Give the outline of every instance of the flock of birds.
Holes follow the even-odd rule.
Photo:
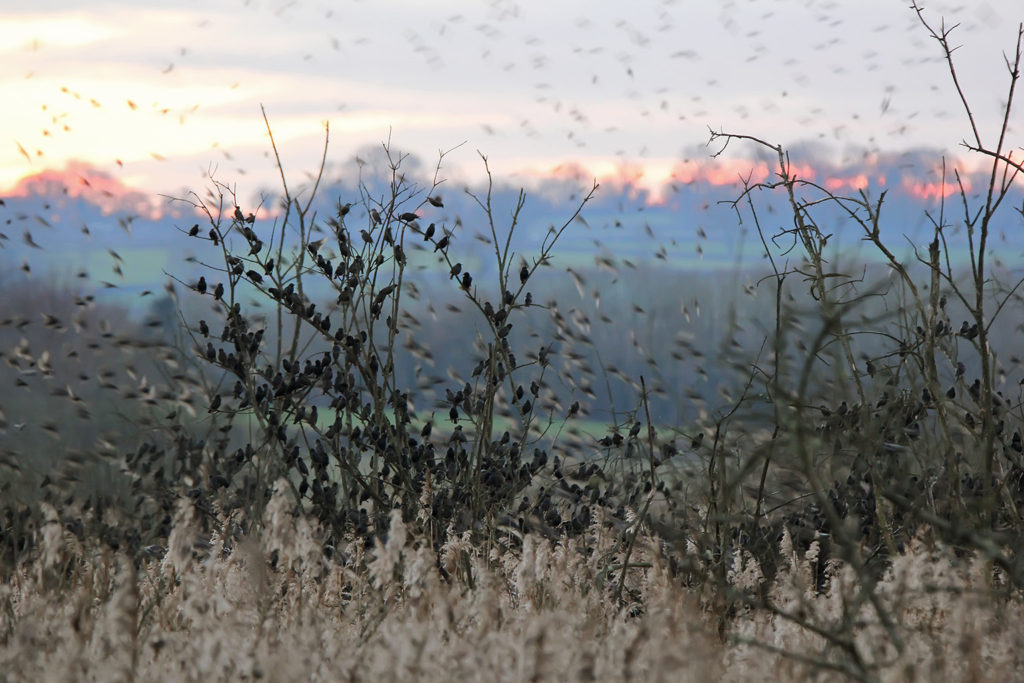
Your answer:
[[[328,82],[344,75],[337,88],[343,99],[330,104],[326,92],[312,99],[313,122],[331,107],[354,115],[383,110],[411,123],[378,121],[382,129],[393,123],[400,138],[421,124],[401,110],[400,101],[416,100],[415,112],[443,117],[453,105],[460,109],[459,122],[473,123],[490,135],[473,146],[547,158],[541,161],[555,167],[572,156],[637,164],[699,153],[709,127],[739,127],[767,136],[762,118],[774,127],[873,148],[899,140],[920,115],[946,115],[904,108],[904,98],[888,74],[892,68],[908,69],[938,58],[912,11],[904,8],[897,23],[864,23],[836,2],[811,3],[800,10],[783,11],[772,3],[719,2],[713,10],[697,10],[669,0],[644,6],[628,17],[581,5],[561,7],[556,22],[531,3],[495,2],[474,11],[440,16],[434,11],[413,12],[407,25],[395,25],[392,8],[368,8],[359,3],[319,10],[293,2],[269,8],[253,7],[230,21],[253,31],[278,35],[261,49],[267,56],[230,52],[210,45],[223,17],[196,19],[189,33],[159,39],[151,50],[153,76],[175,95],[166,103],[127,96],[117,101],[83,92],[76,84],[63,84],[39,106],[45,122],[37,131],[15,131],[15,145],[28,173],[74,144],[74,137],[104,133],[89,112],[134,128],[130,116],[142,116],[155,133],[173,126],[191,125],[197,138],[208,138],[209,149],[189,155],[204,170],[214,152],[229,160],[243,157],[260,163],[259,178],[266,181],[274,171],[260,157],[267,143],[261,137],[231,150],[204,130],[207,125],[222,126],[218,112],[205,113],[203,103],[180,103],[190,79],[224,92],[238,91],[243,102],[266,102],[271,114],[290,105],[259,85],[256,74],[268,58],[268,77],[284,71],[298,81]],[[126,165],[167,183],[168,172],[148,167],[147,160],[167,161],[181,155],[174,149],[121,149],[112,139],[109,159],[95,160],[116,174]],[[49,57],[45,43],[25,55],[32,67],[26,78],[51,78],[49,60],[73,69],[66,56]],[[844,101],[832,91],[831,80],[845,89],[865,90],[864,77],[878,92],[874,103]],[[950,12],[980,25],[1001,18],[990,5],[980,20],[961,7]],[[228,80],[209,68],[222,59],[239,64]],[[178,166],[172,184],[192,184],[193,167]],[[105,44],[89,56],[103,66],[115,48]],[[353,80],[373,84],[365,95],[347,84]],[[870,42],[851,34],[850,22],[871,35]],[[490,90],[498,106],[487,106],[477,94]],[[428,121],[427,126],[449,136],[451,127]],[[944,74],[936,68],[932,90],[939,89]],[[90,119],[86,130],[75,126],[75,116]],[[420,150],[431,150],[438,140],[421,142]],[[153,49],[172,50],[174,55],[160,57]],[[251,174],[256,169],[242,166],[234,170]],[[313,26],[322,38],[308,37]],[[172,39],[191,43],[173,47]],[[902,62],[891,64],[894,50]],[[907,42],[913,51],[896,50]],[[723,43],[709,44],[706,35]]]
[[[581,13],[560,29],[534,24],[535,7],[496,1],[480,15],[455,14],[396,32],[393,26],[376,26],[368,35],[324,37],[337,62],[305,44],[287,68],[306,62],[316,74],[327,65],[352,64],[357,55],[393,53],[402,61],[399,70],[415,74],[418,82],[404,85],[428,90],[423,99],[435,104],[458,90],[459,70],[446,50],[451,45],[476,46],[474,65],[466,64],[469,77],[497,88],[533,77],[532,95],[509,110],[500,123],[480,122],[485,132],[498,138],[550,139],[558,130],[581,155],[626,132],[626,122],[639,121],[655,129],[672,123],[703,126],[711,119],[754,125],[754,114],[772,112],[786,98],[804,97],[822,85],[807,77],[807,61],[854,40],[828,2],[809,9],[816,32],[809,57],[772,55],[773,28],[787,21],[774,5],[755,16],[735,2],[722,3],[715,19],[736,38],[738,68],[753,69],[761,62],[778,60],[779,88],[757,106],[736,102],[725,88],[727,78],[696,49],[666,46],[665,36],[692,28],[680,25],[681,8],[670,1],[617,21]],[[124,349],[137,341],[118,335],[97,311],[95,294],[74,294],[70,310],[25,312],[27,300],[7,301],[12,313],[0,317],[3,338],[11,343],[2,356],[13,373],[14,388],[25,391],[40,384],[84,420],[91,418],[83,385],[120,392],[123,397],[153,402],[165,398],[146,374],[133,367],[72,370],[75,360],[107,343]],[[71,84],[60,86],[50,101],[38,103],[45,122],[38,132],[13,142],[28,174],[46,165],[73,136],[91,134],[77,129],[73,116],[89,109],[113,120],[145,115],[174,119],[173,125],[199,125],[204,114],[201,105],[171,106],[157,102],[142,104],[130,95],[117,102],[103,101]],[[612,275],[599,286],[587,282],[592,276],[572,267],[567,270],[585,305],[571,307],[565,316],[554,309],[557,337],[576,349],[593,345],[595,319],[612,328],[616,323],[601,303],[624,269],[636,269],[629,258],[616,256],[595,238],[595,269]],[[38,213],[13,215],[0,199],[0,248],[20,231],[22,244],[33,252],[18,267],[28,277],[49,244],[59,244],[61,226],[54,226],[52,213],[60,204],[44,204]],[[153,74],[177,86],[185,71],[198,68],[209,45],[182,47]],[[583,396],[596,396],[594,361],[589,352],[573,351],[564,375]],[[634,303],[628,345],[656,371],[658,350],[637,335],[650,311]],[[109,181],[140,162],[139,150],[119,150],[112,140],[110,169],[96,174]],[[673,335],[669,353],[677,360],[703,359],[705,353],[687,335]],[[97,281],[101,288],[113,289],[124,279],[125,258],[114,248],[109,250],[111,278]],[[858,68],[870,73],[888,68],[881,50],[865,46]],[[0,429],[6,430],[7,459],[26,425],[24,421],[9,423],[0,407]],[[87,177],[69,178],[65,193],[74,195],[105,191]],[[612,152],[624,161],[665,154],[642,141],[639,147]],[[899,92],[889,85],[877,110],[890,118],[898,108]],[[805,127],[830,114],[825,105],[810,105],[796,122]],[[358,5],[325,11],[322,21],[345,23],[350,13],[364,10]],[[674,313],[688,319],[700,315],[700,301],[690,297]],[[276,20],[285,22],[306,9],[294,2],[276,9]],[[194,410],[197,395],[190,390],[172,397],[183,409]],[[613,365],[601,369],[637,389],[635,379]],[[173,150],[155,149],[144,152],[153,161],[168,162]],[[230,161],[236,153],[212,139],[209,147]],[[464,290],[474,286],[469,272],[452,272]],[[652,392],[666,396],[674,390],[655,376]],[[651,226],[637,219],[630,227],[657,239]],[[914,41],[927,48],[913,17],[908,17]],[[844,123],[822,135],[845,141]],[[852,67],[835,62],[830,69],[838,80]],[[882,24],[874,28],[875,35],[893,35],[899,28]],[[52,418],[39,423],[40,431],[56,437]],[[134,219],[121,217],[120,225],[129,241]],[[653,256],[668,262],[670,253],[662,243]],[[211,25],[206,20],[195,35],[203,42]],[[401,77],[389,72],[381,77],[396,87]],[[74,274],[81,283],[92,281],[84,269]],[[413,346],[424,360],[430,360],[430,349]],[[934,59],[932,50],[907,60]],[[223,88],[244,90],[249,87],[234,81]],[[80,335],[78,343],[52,343]],[[677,249],[677,236],[671,234],[666,243]],[[665,146],[684,146],[681,138]],[[715,101],[732,102],[720,110]],[[433,72],[433,82],[421,78]],[[905,132],[905,118],[897,133]]]

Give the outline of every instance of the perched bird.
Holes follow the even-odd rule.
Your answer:
[[[979,379],[975,379],[971,386],[970,386],[968,390],[972,398],[976,401],[980,401],[981,389],[981,383]]]

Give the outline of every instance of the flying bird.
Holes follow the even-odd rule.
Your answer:
[[[37,249],[42,249],[42,247],[35,242],[32,235],[29,231],[25,231],[23,236],[24,242],[27,246]]]

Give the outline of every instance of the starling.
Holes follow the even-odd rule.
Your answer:
[[[440,196],[436,196],[432,197],[428,196],[427,201],[433,206],[439,208],[443,208],[444,204]]]
[[[449,237],[450,236],[446,235],[440,239],[436,244],[434,251],[436,252],[440,250],[445,250],[449,243]]]
[[[981,392],[981,383],[979,379],[975,379],[971,386],[969,388],[969,392],[972,397],[975,401],[979,401]]]
[[[428,226],[424,234],[424,241],[429,241],[433,236],[435,232],[436,228],[434,223],[428,224]]]
[[[25,243],[32,248],[41,249],[43,248],[35,242],[30,232],[25,230],[23,238]]]
[[[216,300],[220,300],[222,298],[224,291],[224,287],[222,283],[218,282],[214,290],[214,296]]]
[[[472,279],[471,274],[467,272],[463,273],[461,281],[461,288],[468,291],[472,283]]]
[[[460,261],[454,265],[451,269],[450,275],[450,279],[454,278],[459,276],[462,270],[462,265]]]
[[[201,294],[205,294],[207,290],[207,284],[204,276],[201,276],[198,281],[196,285],[196,290]]]
[[[521,269],[519,275],[521,283],[525,285],[525,283],[529,277],[530,273],[528,267],[524,264]]]
[[[196,223],[191,228],[188,233],[189,237],[193,237],[197,235],[199,231],[199,225],[200,224]]]

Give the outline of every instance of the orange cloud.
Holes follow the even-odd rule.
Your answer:
[[[827,178],[824,183],[824,187],[831,192],[835,192],[846,189],[859,190],[867,188],[869,184],[869,180],[867,174],[860,173],[855,175],[847,177],[841,177],[835,176]]]
[[[565,163],[544,169],[532,168],[512,175],[513,182],[522,182],[534,192],[554,200],[564,199],[566,184],[577,187],[587,186],[596,178],[606,196],[620,194],[649,206],[665,206],[686,185],[740,188],[743,183],[770,182],[778,177],[777,167],[767,161],[739,159],[674,160],[661,159],[632,162],[601,158]],[[108,213],[123,211],[154,218],[177,211],[150,192],[133,187],[131,180],[122,179],[80,160],[71,160],[61,169],[50,168],[23,176],[7,191],[0,194],[12,197],[38,196],[84,198]],[[886,169],[900,180],[892,183],[897,191],[924,203],[957,194],[961,190],[955,182],[938,182],[936,173],[924,167],[916,175],[906,163],[898,172],[892,159],[886,162],[869,158],[843,168],[827,162],[793,163],[789,170],[797,179],[819,183],[826,191],[838,194],[855,192],[872,187],[886,187],[890,182]],[[980,182],[975,171],[964,170],[960,177],[967,193]]]
[[[930,182],[908,177],[904,177],[901,185],[903,190],[915,198],[922,200],[929,200],[948,197],[960,191],[958,184],[947,182]],[[969,177],[962,175],[961,180],[965,192],[971,192],[972,184]]]
[[[111,175],[99,170],[85,162],[75,160],[69,161],[63,169],[46,169],[23,177],[4,195],[10,197],[46,196],[54,197],[63,196],[73,198],[84,198],[97,206],[106,213],[125,210],[155,218],[161,214],[158,205],[146,194],[127,185]]]

